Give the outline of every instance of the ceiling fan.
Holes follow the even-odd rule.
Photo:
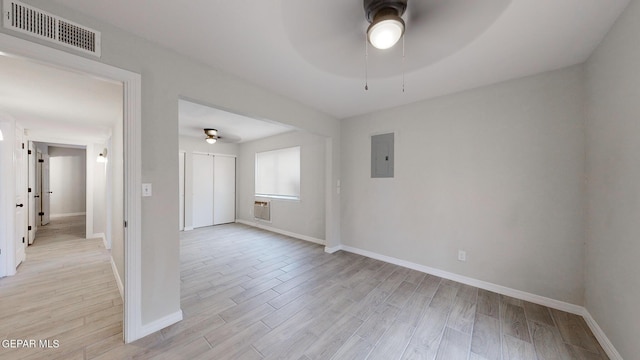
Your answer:
[[[206,128],[205,127],[204,132],[206,136],[205,141],[210,144],[214,144],[218,141],[231,143],[235,142],[239,142],[241,140],[239,137],[231,136],[225,136],[223,137],[219,135],[219,131],[216,129],[210,128]]]
[[[365,63],[365,43],[369,48],[369,77],[373,79],[387,79],[401,76],[403,68],[407,74],[425,69],[462,49],[479,37],[497,21],[513,0],[331,0],[315,1],[283,0],[282,15],[284,30],[293,49],[307,62],[324,72],[353,79],[362,79]],[[371,37],[387,26],[388,32],[384,31],[391,40],[387,42],[389,48],[382,50],[376,47]],[[402,65],[402,43],[406,44],[406,57]]]
[[[364,7],[366,18],[370,24],[367,30],[367,40],[375,47],[382,50],[387,49],[396,44],[403,35],[405,30],[405,23],[402,17],[407,7],[407,0],[364,0]]]

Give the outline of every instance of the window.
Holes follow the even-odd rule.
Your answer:
[[[300,146],[270,151],[256,153],[255,172],[255,195],[258,196],[294,199],[300,199]]]

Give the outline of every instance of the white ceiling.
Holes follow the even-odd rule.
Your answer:
[[[13,116],[29,133],[32,138],[39,139],[81,140],[102,142],[110,136],[114,121],[122,121],[123,84],[100,79],[84,74],[56,68],[27,60],[0,55],[0,110]]]
[[[185,100],[179,100],[179,134],[184,136],[205,138],[204,129],[209,128],[217,129],[221,141],[234,142],[245,142],[295,130],[294,128],[277,123],[259,120],[236,114]]]
[[[0,55],[0,110],[13,116],[28,132],[32,139],[104,142],[111,134],[111,129],[115,121],[122,121],[122,101],[123,93],[122,84],[100,79],[84,74],[57,68],[18,58]],[[179,104],[179,135],[204,138],[203,128],[217,128],[222,140],[232,142],[245,142],[295,130],[291,127],[273,122],[258,120],[180,99]]]
[[[356,115],[584,62],[610,28],[630,0],[411,0],[405,19],[407,23],[405,70],[406,91],[402,92],[402,54],[400,45],[387,52],[369,48],[369,91],[364,91],[364,51],[366,22],[361,0],[324,0],[320,1],[278,0],[266,1],[154,0],[152,5],[147,0],[52,0],[95,17],[215,67],[219,68],[278,93],[340,118]]]

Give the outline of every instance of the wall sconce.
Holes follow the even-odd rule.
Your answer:
[[[97,158],[97,162],[100,163],[106,163],[107,161],[107,149],[105,148],[102,153],[99,154]]]

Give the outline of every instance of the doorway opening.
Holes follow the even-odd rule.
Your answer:
[[[91,158],[96,162],[97,154],[103,150],[109,148],[113,167],[121,169],[120,174],[112,173],[110,178],[122,180],[119,203],[111,202],[108,207],[121,209],[122,222],[112,216],[107,221],[122,224],[122,273],[124,300],[124,337],[126,342],[131,342],[153,331],[142,326],[141,319],[141,240],[141,203],[140,198],[141,168],[140,164],[141,152],[140,146],[141,100],[140,96],[141,80],[140,75],[68,53],[50,48],[4,34],[0,34],[0,50],[3,56],[30,61],[82,75],[120,84],[120,98],[122,102],[119,111],[119,129],[112,132],[121,134],[120,143],[115,145],[115,137],[111,142],[99,141],[90,136],[84,137],[85,141],[65,141],[66,136],[57,136],[52,133],[40,136],[33,133],[35,127],[26,133],[34,141],[53,143],[67,143],[86,146],[88,163]],[[9,219],[0,236],[0,248],[9,250],[0,253],[0,276],[10,276],[15,274],[16,264],[15,254],[18,247],[16,241],[17,228],[13,206],[17,205],[11,198],[3,197],[1,201],[3,219]],[[2,152],[0,165],[6,173],[16,174],[22,172],[10,166],[9,153],[13,153],[13,146],[7,146],[8,140],[0,144]],[[10,116],[3,116],[0,122],[3,133],[7,134],[6,129],[17,129],[19,121]],[[0,182],[4,194],[15,194],[21,191],[15,186],[18,180]],[[105,238],[111,238],[113,251],[115,231],[105,230]],[[86,227],[94,226],[93,216],[87,216]],[[87,197],[87,208],[94,208],[93,197]],[[87,188],[93,182],[88,180],[95,173],[87,171]],[[63,125],[56,129],[63,134],[69,130]],[[116,189],[115,184],[110,183],[105,186],[110,189]],[[26,134],[23,129],[14,133]]]

